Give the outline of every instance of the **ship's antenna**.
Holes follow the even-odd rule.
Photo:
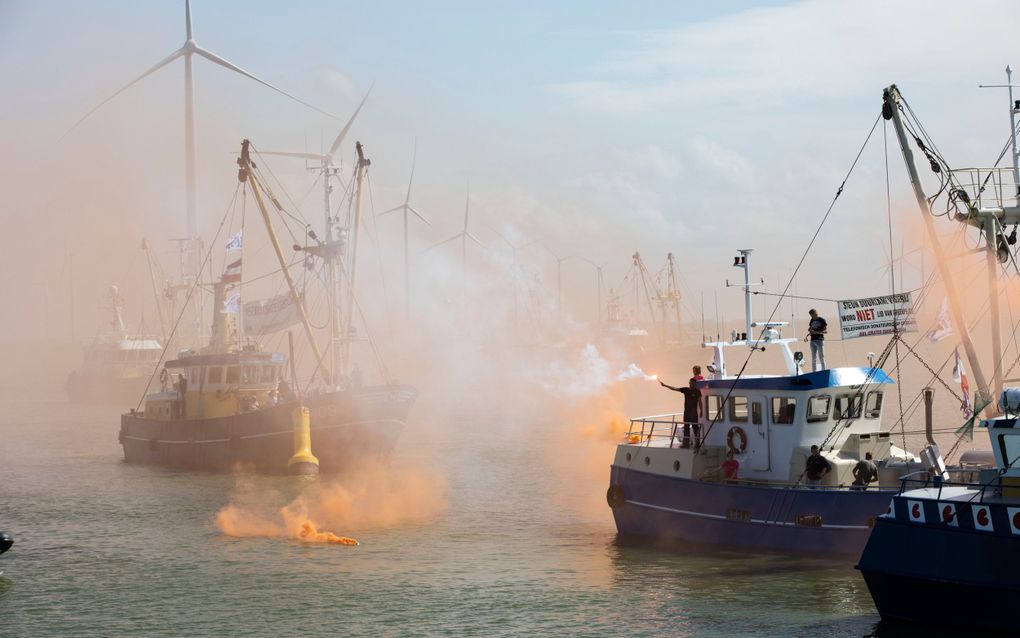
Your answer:
[[[1017,205],[1020,206],[1020,156],[1018,156],[1016,129],[1017,124],[1016,119],[1017,112],[1020,112],[1020,100],[1014,102],[1013,92],[1013,88],[1019,85],[1013,85],[1011,81],[1012,69],[1008,64],[1005,70],[1007,77],[1007,83],[1004,85],[979,85],[979,88],[1008,88],[1008,93],[1011,128],[1010,142],[1012,151],[1013,172],[1015,191],[1015,197],[1017,201]]]
[[[714,292],[715,304],[716,330],[716,341],[721,341],[720,318],[719,314],[718,299],[718,292],[716,291]]]
[[[704,298],[704,294],[702,290],[701,297],[701,319],[703,339],[703,343],[707,342],[707,336],[705,330],[705,319]]]

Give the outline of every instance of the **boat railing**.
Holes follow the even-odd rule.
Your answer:
[[[625,438],[627,442],[634,444],[643,444],[647,446],[651,445],[652,441],[660,442],[668,442],[668,447],[673,447],[680,437],[682,441],[684,421],[681,414],[664,414],[630,419],[630,427]],[[693,426],[696,422],[687,424]]]
[[[999,208],[1018,205],[1018,195],[1014,184],[1012,168],[997,168],[966,168],[954,169],[949,172],[958,188],[964,190],[971,199],[970,203],[978,208]]]
[[[937,498],[941,500],[944,487],[963,487],[979,491],[977,502],[983,502],[987,493],[990,488],[994,494],[999,488],[999,481],[989,482],[981,482],[981,469],[971,468],[950,468],[946,471],[949,476],[949,481],[941,476],[931,474],[928,470],[920,470],[900,477],[901,484],[899,493],[902,494],[907,491],[925,488],[938,488]]]

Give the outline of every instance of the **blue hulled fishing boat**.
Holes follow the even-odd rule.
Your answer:
[[[683,415],[673,414],[631,419],[630,432],[615,452],[607,497],[620,535],[664,540],[799,551],[859,555],[877,515],[885,511],[903,473],[923,466],[916,456],[896,446],[882,426],[884,395],[893,380],[879,367],[847,367],[802,373],[803,357],[789,346],[798,339],[782,338],[779,331],[785,322],[753,322],[751,315],[749,264],[750,250],[741,250],[733,266],[743,269],[747,332],[733,333],[731,340],[702,344],[715,352],[709,378],[695,382],[703,408],[699,422],[686,424],[688,429],[703,429],[703,439],[684,437]],[[726,348],[779,349],[786,364],[786,374],[770,376],[728,375],[724,355]],[[854,468],[869,455],[876,461],[877,475],[869,485],[854,485]],[[819,480],[810,480],[805,471],[814,445],[829,469]]]

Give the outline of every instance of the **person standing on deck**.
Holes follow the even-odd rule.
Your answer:
[[[812,308],[809,311],[810,318],[808,335],[805,336],[804,341],[810,341],[810,346],[812,361],[812,371],[821,370],[826,369],[824,354],[824,341],[827,330],[827,324],[826,320],[817,314],[816,310]]]
[[[696,448],[701,444],[701,432],[700,419],[702,410],[701,401],[701,391],[696,387],[697,377],[692,377],[689,381],[689,387],[683,388],[670,386],[659,380],[661,386],[684,394],[683,432],[682,447],[687,448],[691,446],[691,431],[692,425],[694,430],[694,443]]]
[[[820,449],[816,444],[811,447],[811,454],[806,458],[805,474],[809,488],[813,489],[822,484],[823,479],[832,469],[831,465],[820,453]]]

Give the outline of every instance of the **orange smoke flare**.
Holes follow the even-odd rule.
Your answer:
[[[318,531],[310,521],[305,521],[301,526],[299,536],[301,540],[309,542],[321,542],[337,544],[349,546],[358,546],[359,542],[354,538],[338,536],[331,532],[327,531]]]

